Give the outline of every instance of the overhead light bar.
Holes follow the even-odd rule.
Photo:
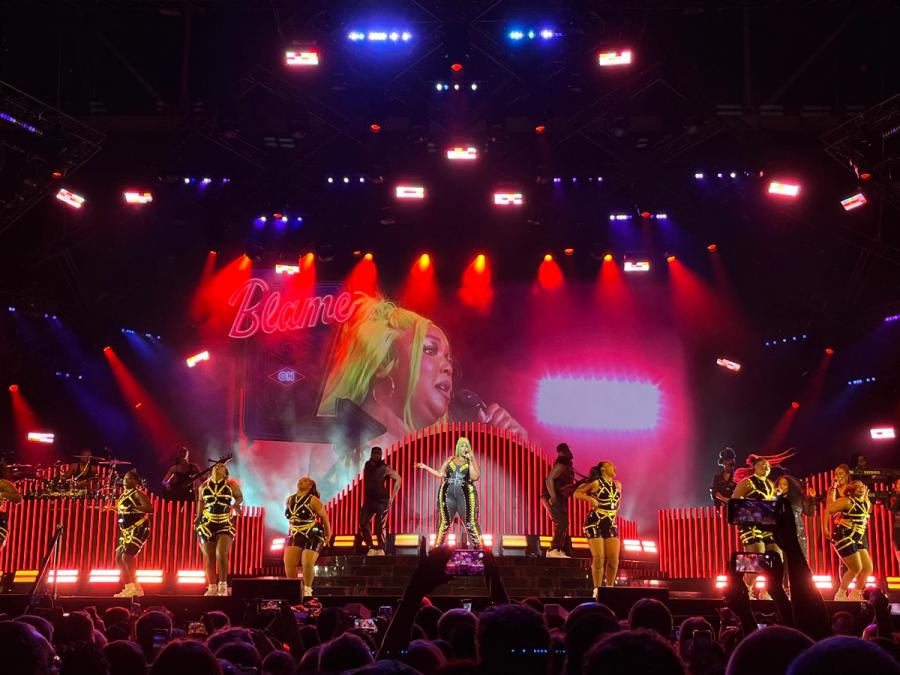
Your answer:
[[[770,181],[768,188],[768,194],[792,197],[798,196],[800,191],[800,185],[775,181]]]
[[[468,161],[477,159],[478,154],[477,149],[473,146],[455,146],[455,147],[448,149],[446,154],[448,160],[464,160]]]
[[[650,272],[650,262],[647,260],[626,260],[624,263],[624,272]]]
[[[151,192],[132,192],[128,191],[123,193],[125,202],[129,204],[144,204],[151,203],[153,199]]]
[[[194,368],[198,363],[210,360],[210,355],[208,351],[205,350],[201,352],[186,358],[186,363],[188,368]]]
[[[893,322],[900,321],[900,314],[896,314],[887,316],[883,319],[884,322],[889,323]]]
[[[632,63],[632,50],[627,49],[616,51],[603,51],[598,54],[598,62],[599,66],[604,67],[626,65]]]
[[[520,192],[495,192],[493,195],[493,204],[500,206],[509,206],[513,205],[518,206],[523,204],[523,194]]]
[[[297,67],[319,66],[319,51],[311,49],[291,49],[285,51],[285,65]]]
[[[282,264],[275,264],[275,274],[281,274],[292,275],[300,273],[300,267],[296,265]]]
[[[6,112],[0,112],[0,118],[29,132],[36,135],[43,135],[43,132],[34,126]]]
[[[850,211],[860,207],[867,203],[867,199],[863,193],[859,192],[845,199],[840,202],[845,211]]]
[[[870,437],[875,440],[881,440],[894,439],[896,438],[895,429],[894,427],[883,427],[879,428],[870,428]]]
[[[627,221],[632,219],[632,215],[624,213],[615,213],[609,215],[609,221]]]
[[[739,372],[741,369],[741,364],[722,357],[716,359],[716,364],[731,371],[735,372]]]
[[[425,198],[425,190],[424,186],[404,185],[398,185],[395,189],[395,195],[397,199],[412,200],[421,200]]]
[[[404,42],[409,42],[412,38],[412,32],[405,30],[393,30],[389,31],[383,30],[370,30],[368,31],[352,31],[348,33],[347,38],[352,42],[371,42],[384,43],[389,42],[393,43]]]
[[[60,189],[56,195],[56,198],[66,204],[74,208],[79,209],[83,206],[86,198],[64,189]]]
[[[27,432],[27,442],[46,444],[53,444],[55,441],[55,434],[51,432]]]
[[[562,37],[562,33],[552,28],[545,27],[543,28],[531,28],[525,29],[515,28],[508,31],[507,34],[508,39],[514,42],[520,42],[538,40],[551,40],[558,37]]]

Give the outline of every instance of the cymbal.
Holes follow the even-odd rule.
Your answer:
[[[89,460],[87,461],[98,460],[102,460],[105,458],[101,456],[94,456],[92,455],[87,458]],[[74,457],[78,459],[82,459],[84,457],[81,455],[76,454],[71,456]]]
[[[115,466],[126,465],[131,465],[132,462],[124,460],[112,459],[101,461],[98,463],[101,465]]]
[[[34,468],[34,465],[26,464],[21,464],[17,463],[15,464],[10,464],[6,465],[6,468],[12,470],[22,469],[29,468]]]

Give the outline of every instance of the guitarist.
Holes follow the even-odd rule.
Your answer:
[[[182,446],[178,448],[175,463],[168,470],[162,483],[165,490],[165,497],[170,500],[177,501],[196,501],[195,482],[201,470],[197,464],[190,462],[190,453],[188,447]]]
[[[545,486],[541,496],[541,501],[547,510],[554,525],[554,535],[549,549],[546,558],[568,558],[566,550],[569,545],[569,514],[568,501],[575,489],[575,474],[573,466],[573,454],[566,443],[560,443],[557,447],[557,458],[550,471],[545,481]]]

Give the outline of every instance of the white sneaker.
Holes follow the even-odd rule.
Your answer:
[[[848,592],[848,600],[862,602],[864,598],[863,597],[863,591],[860,589],[855,589]]]
[[[378,550],[374,548],[370,548],[367,552],[367,557],[371,557],[379,555]]]
[[[218,588],[216,584],[209,584],[207,589],[205,593],[204,592],[204,597],[212,597],[218,595]]]
[[[376,551],[375,555],[378,556],[384,556],[386,555],[384,549],[376,549]]]
[[[303,591],[304,598],[311,597],[313,596],[313,591],[312,587],[306,586],[304,586],[304,593]]]
[[[834,601],[846,601],[850,599],[848,596],[848,591],[845,589],[839,588],[835,594]]]
[[[217,596],[229,596],[229,590],[226,582],[219,582],[217,586]]]
[[[132,592],[134,597],[143,597],[145,594],[143,588],[138,584],[136,583],[132,585]]]
[[[121,592],[117,593],[112,597],[119,598],[123,598],[134,597],[135,593],[132,584],[126,584],[126,585]]]
[[[572,557],[568,555],[562,550],[558,550],[557,553],[557,557],[562,558],[570,559]]]
[[[546,552],[545,558],[557,558],[562,557],[562,556],[561,552],[555,549],[551,549]]]

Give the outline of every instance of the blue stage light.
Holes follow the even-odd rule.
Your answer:
[[[347,39],[353,42],[375,42],[379,43],[388,42],[396,43],[401,42],[409,42],[412,38],[412,33],[407,30],[379,30],[359,31],[350,31],[347,35]]]

